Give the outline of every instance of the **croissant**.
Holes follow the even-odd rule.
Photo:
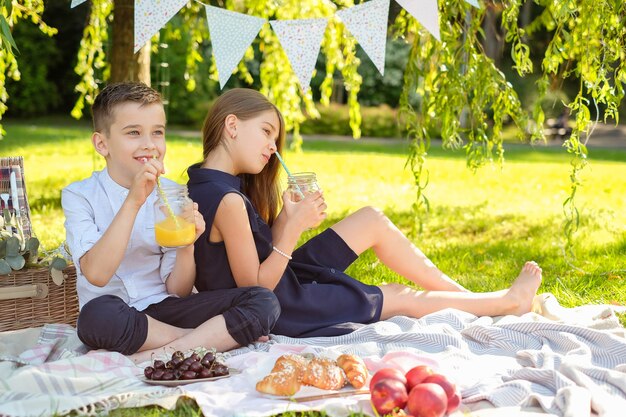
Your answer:
[[[342,388],[346,383],[345,372],[333,361],[328,359],[314,358],[308,364],[302,378],[302,384],[309,385],[326,390],[337,390]]]
[[[274,366],[271,372],[286,371],[295,373],[296,377],[300,381],[307,367],[309,360],[300,355],[293,355],[289,354],[280,356],[276,361]]]
[[[282,396],[292,396],[301,388],[301,384],[294,372],[284,371],[277,372],[272,372],[266,376],[256,384],[256,390],[263,393]]]
[[[366,366],[362,359],[356,355],[348,354],[343,354],[338,357],[336,361],[339,367],[341,367],[345,373],[348,380],[353,387],[358,389],[364,386],[369,374]]]

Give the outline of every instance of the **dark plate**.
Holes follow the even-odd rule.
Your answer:
[[[190,384],[195,383],[211,381],[227,378],[233,375],[240,374],[241,372],[240,370],[233,368],[229,368],[229,374],[227,375],[207,378],[203,378],[187,380],[151,380],[144,377],[140,378],[142,382],[153,385],[172,386],[177,386]]]

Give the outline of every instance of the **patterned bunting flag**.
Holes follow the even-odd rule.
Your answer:
[[[321,18],[319,19],[277,20],[270,21],[271,26],[278,37],[282,47],[286,53],[292,68],[305,92],[309,90],[309,84],[319,51],[326,26],[327,26],[327,19]]]
[[[72,0],[71,4],[71,8],[75,8],[74,7],[79,5],[85,2],[87,0]]]
[[[134,26],[135,34],[134,51],[135,53],[144,46],[144,44],[166,24],[189,0],[135,0],[134,14],[135,18]]]
[[[338,11],[336,14],[343,22],[346,27],[356,39],[373,62],[380,73],[384,76],[384,68],[386,45],[387,24],[389,9],[389,0],[372,0],[349,8]]]
[[[266,20],[261,18],[239,13],[216,7],[205,5],[207,15],[207,19],[213,52],[219,76],[220,88],[223,88],[230,77],[233,71],[254,39],[257,35]]]
[[[440,36],[439,21],[437,0],[396,0],[401,6],[415,18],[438,40],[440,40]]]

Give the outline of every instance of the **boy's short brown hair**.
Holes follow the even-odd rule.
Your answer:
[[[107,85],[97,96],[92,106],[92,114],[94,127],[94,131],[108,134],[110,127],[113,122],[113,113],[115,106],[127,102],[135,102],[144,105],[158,103],[162,104],[162,98],[158,92],[145,84],[140,82],[121,82]]]

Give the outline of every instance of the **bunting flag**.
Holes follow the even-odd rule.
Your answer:
[[[440,36],[439,21],[437,0],[396,0],[403,8],[415,18],[438,40],[440,40]]]
[[[135,0],[134,15],[134,51],[135,53],[144,46],[145,43],[149,41],[151,37],[159,31],[189,0]]]
[[[336,15],[341,19],[348,30],[356,39],[373,62],[381,75],[384,75],[384,67],[386,47],[387,24],[389,9],[389,0],[373,0],[336,12]]]
[[[220,85],[222,89],[228,80],[247,49],[251,44],[263,25],[266,21],[265,19],[231,11],[213,6],[205,5],[209,30],[213,52],[216,63]]]
[[[320,48],[325,29],[328,22],[325,18],[318,19],[278,20],[269,21],[278,38],[288,58],[292,68],[298,79],[304,92],[308,91],[310,82]]]
[[[87,0],[72,0],[71,4],[71,8],[73,8],[85,2]]]
[[[464,0],[468,3],[473,6],[477,8],[480,8],[480,6],[477,0]]]

